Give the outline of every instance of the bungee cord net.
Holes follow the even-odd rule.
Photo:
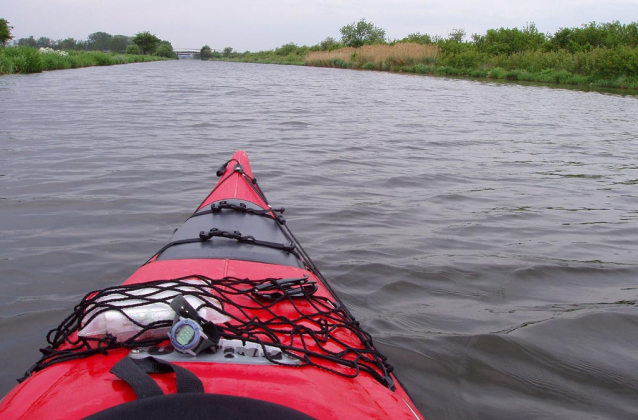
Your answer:
[[[61,324],[47,333],[48,347],[41,349],[43,357],[31,367],[20,381],[34,373],[57,363],[83,358],[121,348],[130,349],[159,346],[168,342],[167,332],[173,323],[174,313],[165,314],[174,296],[184,295],[202,318],[215,323],[221,338],[255,343],[262,347],[264,355],[270,363],[290,367],[313,366],[351,379],[362,373],[369,375],[390,389],[395,388],[391,373],[394,368],[386,362],[387,358],[374,348],[371,337],[339,302],[317,292],[317,285],[306,277],[295,279],[267,279],[253,280],[230,277],[214,279],[199,275],[137,284],[116,286],[88,293]],[[298,361],[295,365],[281,363],[265,351],[266,347],[275,347],[285,355]]]

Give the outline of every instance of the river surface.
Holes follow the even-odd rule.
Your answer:
[[[637,419],[638,415],[638,97],[622,94],[371,72],[191,60],[123,65],[0,77],[0,395],[4,395],[38,357],[47,331],[63,319],[86,292],[121,283],[165,242],[215,185],[214,171],[238,149],[247,151],[260,184],[273,205],[286,207],[288,224],[332,285],[396,368],[396,372],[427,419]]]

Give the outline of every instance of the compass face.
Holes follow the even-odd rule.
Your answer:
[[[187,324],[183,324],[177,328],[175,334],[175,338],[176,342],[183,346],[186,346],[191,343],[195,335],[195,330],[191,325]]]

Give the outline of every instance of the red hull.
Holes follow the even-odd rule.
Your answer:
[[[390,374],[396,386],[394,391],[371,376],[363,373],[351,379],[311,366],[297,368],[284,366],[206,363],[184,363],[179,364],[196,374],[202,381],[206,393],[238,396],[262,400],[286,406],[320,419],[423,419],[415,405],[395,377]],[[108,353],[53,365],[33,374],[9,393],[0,404],[0,417],[4,419],[80,419],[108,408],[136,400],[136,395],[126,383],[108,372],[115,364],[130,352],[125,349],[117,349]],[[194,275],[200,275],[216,279],[230,276],[243,279],[286,278],[306,275],[318,283],[317,295],[334,298],[319,274],[306,266],[282,265],[228,258],[160,259],[157,255],[135,272],[124,284],[135,284]],[[233,170],[233,164],[229,164],[213,192],[203,202],[197,210],[204,209],[212,203],[229,199],[244,200],[265,209],[270,209],[262,195],[246,180],[253,177],[245,152],[237,151],[232,158],[242,165],[245,176]],[[152,375],[166,395],[176,393],[175,377],[166,375]]]

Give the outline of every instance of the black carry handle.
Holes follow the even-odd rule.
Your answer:
[[[204,388],[202,382],[194,373],[184,368],[154,357],[149,357],[141,359],[134,359],[126,356],[111,368],[110,372],[130,385],[138,399],[161,395],[164,394],[159,385],[147,374],[152,373],[167,373],[174,372],[176,376],[177,393],[204,393]]]

